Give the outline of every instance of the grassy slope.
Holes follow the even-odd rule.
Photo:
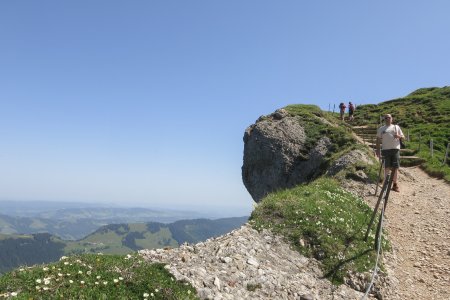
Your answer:
[[[381,116],[387,113],[393,114],[394,122],[400,125],[405,135],[409,132],[411,141],[408,144],[408,148],[415,150],[417,155],[427,160],[423,167],[430,174],[444,179],[450,183],[450,159],[445,166],[442,163],[445,153],[447,145],[450,140],[450,87],[444,87],[442,88],[425,88],[417,90],[405,97],[391,100],[375,105],[364,105],[358,106],[355,116],[354,125],[366,125],[379,126]],[[434,158],[431,157],[429,147],[431,138],[433,139],[434,149]],[[420,143],[420,152],[419,149],[419,141]]]
[[[348,167],[332,178],[322,176],[314,181],[291,189],[269,194],[255,209],[251,217],[251,222],[256,229],[269,228],[283,235],[303,254],[317,258],[322,264],[326,276],[336,283],[340,283],[348,272],[354,271],[361,272],[368,271],[374,266],[373,232],[367,243],[362,240],[372,210],[359,199],[341,189],[339,182],[351,177],[358,170],[363,170],[372,180],[376,179],[377,169],[372,166],[357,165]],[[403,98],[395,99],[375,105],[362,105],[358,107],[353,125],[371,125],[378,128],[381,114],[391,113],[406,134],[409,130],[411,141],[407,146],[427,161],[423,166],[429,173],[450,180],[449,162],[443,167],[442,162],[446,146],[450,138],[450,87],[420,89]],[[333,161],[345,153],[353,149],[369,151],[366,147],[356,144],[349,134],[350,128],[348,124],[339,122],[336,114],[322,112],[318,107],[311,105],[292,105],[285,108],[293,115],[302,116],[302,123],[309,135],[307,143],[309,149],[313,148],[316,141],[323,135],[330,137],[333,145],[323,168],[327,168]],[[428,146],[432,137],[434,144],[434,158],[430,157]],[[318,117],[326,119],[336,126],[329,126],[319,121]],[[419,134],[421,138],[421,151],[419,151]],[[388,243],[384,241],[384,248],[388,248]]]
[[[136,224],[128,224],[118,227],[115,225],[106,226],[81,240],[73,242],[67,242],[66,250],[66,254],[77,253],[94,253],[101,252],[107,254],[128,254],[138,249],[143,249],[147,248],[151,249],[156,248],[160,248],[164,246],[178,246],[178,243],[173,239],[171,234],[167,227],[161,227],[159,231],[155,232],[149,232],[146,224],[142,223]],[[127,246],[128,245],[122,241],[130,234],[135,236],[129,239],[134,240],[136,248]],[[169,241],[163,244],[162,241]]]
[[[369,271],[375,264],[375,254],[373,248],[374,238],[373,231],[368,242],[363,241],[365,231],[371,215],[371,209],[360,198],[356,197],[340,188],[339,182],[352,176],[356,170],[364,170],[372,179],[376,179],[377,170],[373,166],[361,165],[348,166],[333,178],[323,175],[309,183],[290,189],[271,193],[258,204],[251,216],[251,224],[257,229],[268,228],[285,236],[297,250],[308,256],[314,257],[322,263],[325,276],[337,283],[342,283],[347,272],[353,271],[360,272]],[[322,112],[318,107],[310,105],[291,105],[285,108],[292,115],[301,116],[301,122],[309,136],[307,141],[308,149],[312,148],[320,137],[327,136],[331,139],[332,145],[323,167],[324,172],[332,162],[351,150],[356,149],[369,152],[368,148],[357,144],[351,135],[349,128],[345,125],[336,125],[337,119],[331,114]],[[325,124],[319,118],[328,120],[332,125]],[[384,239],[384,248],[388,244]]]
[[[150,264],[145,262],[137,255],[120,256],[116,255],[96,255],[90,254],[80,256],[64,257],[58,262],[45,265],[18,269],[0,277],[0,298],[29,299],[162,299],[166,300],[185,299],[197,299],[195,289],[185,281],[178,281],[166,270],[162,264]]]

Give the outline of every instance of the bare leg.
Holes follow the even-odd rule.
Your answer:
[[[397,183],[398,172],[398,168],[394,168],[393,171],[393,182],[394,184]]]

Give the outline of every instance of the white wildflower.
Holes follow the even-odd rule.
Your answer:
[[[118,283],[120,281],[117,279],[112,280],[115,282],[113,283]]]
[[[68,258],[67,256],[63,256],[59,259],[62,260],[64,260]]]
[[[36,283],[40,283],[39,284],[43,281],[40,279],[36,279]]]
[[[143,296],[144,298],[148,298],[149,296],[149,294],[148,293],[144,293]]]
[[[9,294],[13,297],[17,297],[18,293],[16,292],[12,292]]]

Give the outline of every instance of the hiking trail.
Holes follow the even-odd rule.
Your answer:
[[[393,288],[386,299],[450,299],[450,185],[442,180],[432,178],[421,169],[416,167],[400,168],[399,179],[400,193],[391,191],[387,205],[385,225],[392,247],[392,251],[384,253],[384,264]],[[373,208],[377,200],[376,196],[365,196],[366,201]]]

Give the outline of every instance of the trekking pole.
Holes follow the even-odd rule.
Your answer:
[[[378,178],[376,186],[375,195],[374,193],[375,197],[377,194],[379,184],[381,177],[381,173],[384,163],[384,159],[383,156],[380,162],[380,165]]]
[[[381,242],[380,237],[380,232],[382,229],[382,220],[386,211],[387,205],[388,200],[393,181],[394,175],[395,177],[395,172],[397,172],[397,168],[392,171],[391,170],[391,175],[389,175],[390,179],[389,177],[386,193],[384,199],[384,204],[382,208],[382,214],[380,214],[379,223],[378,221],[377,230],[375,236],[375,241],[374,248],[377,249],[377,248]]]
[[[387,190],[388,184],[390,180],[390,174],[388,174],[385,179],[384,183],[377,202],[370,220],[366,233],[365,237],[365,241],[367,241],[370,230],[372,226],[377,212],[382,199],[385,191]]]

